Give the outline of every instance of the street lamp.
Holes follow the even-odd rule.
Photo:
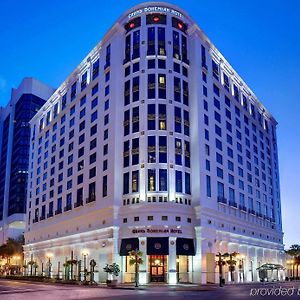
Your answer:
[[[245,256],[241,254],[237,254],[236,258],[239,260],[239,278],[240,282],[244,281],[244,260]]]
[[[89,253],[85,248],[82,252],[82,253],[84,260],[84,281],[86,281],[87,277],[87,257],[89,254]]]
[[[17,267],[17,271],[19,274],[20,265],[19,267],[19,262],[20,256],[18,255],[14,256],[13,257],[13,258]]]
[[[222,267],[225,263],[224,259],[223,261],[224,257],[220,252],[217,255],[217,264],[219,268],[219,286],[222,287],[223,285],[223,280]]]
[[[287,264],[291,265],[290,266],[290,276],[293,280],[294,278],[294,272],[295,274],[294,269],[294,261],[292,258],[291,260],[287,260]]]
[[[47,264],[48,270],[48,276],[51,277],[51,268],[52,266],[51,259],[53,256],[53,254],[51,253],[47,253],[46,257],[48,260]]]

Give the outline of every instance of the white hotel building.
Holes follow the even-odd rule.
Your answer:
[[[33,258],[39,266],[51,256],[53,274],[57,274],[59,264],[70,258],[72,252],[76,260],[83,260],[82,251],[88,252],[87,260],[94,259],[97,263],[97,280],[104,281],[107,275],[102,270],[106,263],[117,262],[121,267],[120,281],[132,282],[134,270],[128,263],[128,250],[139,248],[143,253],[144,261],[139,270],[140,283],[164,281],[168,283],[187,282],[204,283],[218,281],[218,269],[215,262],[216,253],[236,252],[240,254],[234,273],[236,281],[258,281],[257,267],[265,263],[282,263],[283,242],[276,135],[276,121],[198,26],[183,10],[169,3],[153,2],[138,5],[121,16],[100,42],[61,85],[31,121],[32,133],[28,187],[27,220],[25,255],[27,261]],[[229,281],[228,267],[224,266],[224,277]]]

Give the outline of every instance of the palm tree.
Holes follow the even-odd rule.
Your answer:
[[[293,258],[292,271],[292,275],[293,279],[295,276],[294,267],[296,264],[296,278],[300,277],[299,276],[298,270],[300,262],[300,245],[296,244],[294,244],[290,246],[290,249],[286,250],[285,249],[285,253],[292,257]]]
[[[136,249],[136,250],[129,251],[128,256],[129,254],[129,265],[134,265],[135,267],[135,287],[138,287],[138,273],[139,265],[144,263],[142,257],[143,255],[142,251]]]
[[[226,260],[227,258],[226,263],[227,263],[229,267],[228,267],[230,274],[231,279],[232,283],[234,280],[234,276],[235,266],[237,262],[237,260],[235,259],[238,254],[237,252],[234,252],[230,253],[224,253],[223,256]]]

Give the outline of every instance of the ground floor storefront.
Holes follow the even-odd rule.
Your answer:
[[[183,236],[180,232],[172,235],[151,233],[151,235],[121,235],[118,227],[109,227],[101,230],[97,230],[25,245],[24,250],[24,266],[23,273],[29,275],[40,275],[55,278],[78,280],[85,281],[93,270],[93,280],[98,283],[107,281],[108,275],[103,268],[108,264],[117,263],[120,268],[120,274],[116,279],[123,283],[133,283],[135,279],[135,265],[130,265],[130,250],[141,250],[143,263],[138,266],[138,280],[140,284],[156,284],[164,283],[168,284],[187,283],[205,284],[210,283],[219,283],[221,277],[225,283],[254,282],[260,281],[259,267],[265,264],[277,264],[284,265],[284,259],[280,250],[270,247],[253,243],[245,243],[242,239],[233,241],[228,236],[211,239],[203,236],[199,230],[195,230],[195,234]],[[267,271],[267,281],[283,280],[286,274],[284,268],[274,272]],[[218,265],[221,254],[221,269]]]

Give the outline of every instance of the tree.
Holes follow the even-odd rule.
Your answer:
[[[15,255],[19,255],[22,256],[23,254],[24,236],[20,236],[20,237],[16,239],[8,238],[5,244],[1,245],[0,248],[0,256],[7,259]]]
[[[138,287],[138,273],[139,265],[144,263],[143,262],[142,256],[144,254],[140,251],[136,249],[137,250],[133,250],[128,253],[130,258],[129,259],[129,265],[135,265],[135,286]]]
[[[294,271],[294,266],[296,266],[296,276],[298,279],[299,275],[298,270],[300,262],[300,245],[296,244],[294,244],[290,246],[290,249],[286,250],[285,251],[286,255],[287,254],[293,258],[292,271],[292,277],[294,277],[295,276]]]
[[[119,276],[120,270],[120,268],[118,264],[114,263],[110,264],[106,264],[106,265],[103,269],[107,274],[107,284],[113,286],[115,286],[117,281],[113,278]],[[109,277],[110,275],[110,279]]]
[[[231,279],[231,281],[234,281],[234,276],[233,272],[235,271],[235,266],[237,262],[237,260],[233,259],[239,254],[236,252],[232,252],[234,253],[225,253],[223,256],[226,258],[230,258],[225,262],[227,263],[229,267],[228,268],[230,273]]]

